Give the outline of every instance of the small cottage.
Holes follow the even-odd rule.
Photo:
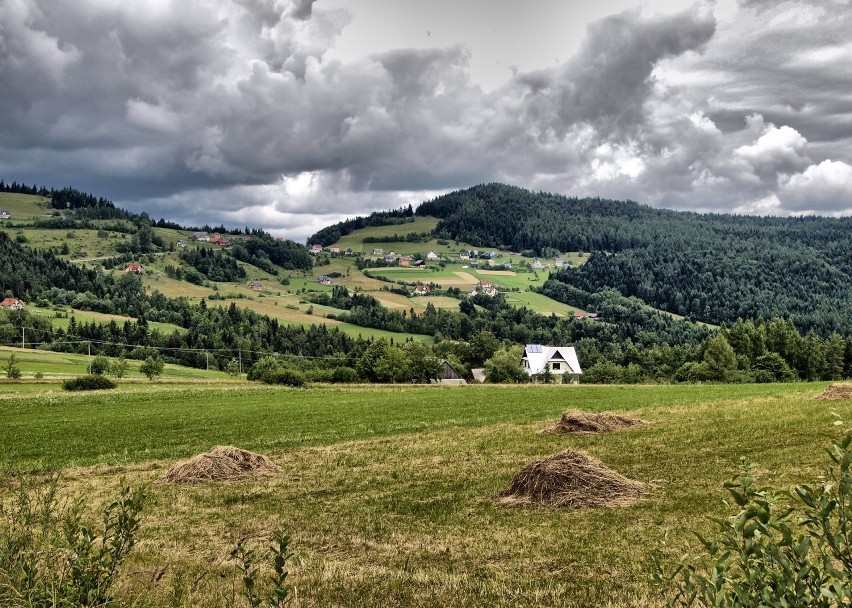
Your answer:
[[[521,360],[521,365],[530,376],[537,375],[545,372],[545,368],[549,366],[550,372],[555,375],[573,374],[578,375],[582,374],[575,348],[564,346],[558,347],[535,344],[527,344]]]
[[[256,281],[251,281],[248,285],[249,289],[256,291],[261,291],[263,290],[263,286],[262,282],[258,281],[254,280]]]
[[[0,303],[0,307],[11,310],[20,310],[25,308],[25,301],[15,298],[5,298]]]
[[[322,245],[318,244],[313,244],[309,252],[313,255],[317,255],[322,252]]]
[[[125,272],[133,272],[141,274],[145,272],[144,266],[140,263],[136,262],[132,262],[126,267]]]

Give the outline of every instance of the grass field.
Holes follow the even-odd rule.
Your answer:
[[[32,313],[49,319],[54,328],[68,329],[72,316],[77,323],[107,323],[111,321],[121,324],[128,320],[135,322],[135,318],[126,316],[67,308],[58,311],[53,308],[44,308],[36,306],[28,306],[27,310]],[[167,323],[155,322],[149,322],[148,326],[151,331],[155,329],[166,335],[176,331],[184,334],[187,330],[179,326]],[[59,312],[63,316],[56,316]]]
[[[125,568],[123,589],[142,593],[152,605],[231,606],[233,566],[228,557],[239,539],[263,537],[282,525],[292,536],[291,581],[297,589],[299,606],[659,606],[659,593],[650,586],[650,558],[656,548],[672,558],[697,545],[691,531],[713,529],[707,517],[729,513],[721,485],[736,475],[742,457],[757,464],[764,481],[782,489],[814,477],[826,466],[822,448],[841,431],[832,425],[834,412],[850,421],[852,401],[826,403],[811,399],[825,384],[698,386],[353,387],[300,390],[250,386],[123,388],[118,393],[73,395],[19,391],[0,394],[0,457],[19,470],[61,468],[63,492],[102,503],[114,496],[121,476],[133,483],[150,483],[141,539]],[[522,465],[568,448],[585,451],[623,474],[650,485],[646,498],[629,507],[569,511],[499,507],[491,499]],[[283,470],[274,477],[260,480],[177,487],[155,482],[175,460],[210,449],[215,444],[231,444],[268,454]],[[567,409],[625,412],[650,423],[630,430],[598,436],[549,436],[536,433]],[[170,603],[178,586],[190,589],[179,604]]]
[[[4,192],[0,192],[0,209],[8,212],[11,216],[11,221],[27,219],[27,220],[51,214],[50,199],[37,196]],[[0,222],[1,227],[4,222]]]
[[[83,354],[61,353],[31,349],[23,349],[0,346],[0,367],[8,362],[10,354],[14,353],[23,378],[32,378],[40,372],[46,379],[66,378],[84,375],[88,372],[90,358]],[[161,380],[193,379],[198,380],[221,380],[230,377],[223,372],[203,370],[170,364],[165,364]],[[141,361],[127,359],[128,369],[127,380],[147,378],[139,371]],[[16,385],[12,383],[0,384],[0,393],[12,392]],[[57,384],[44,385],[44,390],[58,390],[62,387]]]

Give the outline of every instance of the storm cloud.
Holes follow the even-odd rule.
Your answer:
[[[845,40],[852,25],[848,2],[728,3],[727,12],[703,5],[661,14],[630,8],[590,23],[576,53],[565,61],[530,71],[517,70],[501,85],[485,91],[471,76],[472,47],[463,43],[427,48],[394,48],[360,57],[333,58],[331,53],[354,14],[309,0],[153,0],[130,3],[102,0],[57,3],[46,0],[0,0],[0,177],[55,186],[70,185],[108,197],[125,206],[188,223],[249,224],[300,239],[325,224],[348,216],[425,200],[441,192],[486,181],[500,181],[572,195],[602,195],[685,209],[785,214],[812,213],[842,214],[852,210],[852,91],[852,46]]]

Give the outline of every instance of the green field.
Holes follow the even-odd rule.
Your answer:
[[[28,220],[39,217],[50,215],[52,210],[50,206],[50,199],[37,196],[22,194],[4,192],[0,192],[0,209],[8,212],[11,216],[11,224],[18,220]],[[4,225],[5,220],[0,222],[0,226]]]
[[[0,346],[0,366],[4,366],[8,361],[10,354],[14,353],[17,362],[16,366],[20,369],[23,378],[33,378],[40,373],[47,379],[67,378],[86,375],[90,359],[87,355],[5,347]],[[180,380],[184,379],[205,380],[222,380],[230,377],[224,372],[203,370],[170,364],[165,364],[161,380]],[[127,359],[128,369],[126,380],[147,379],[139,370],[142,361]],[[0,384],[0,393],[12,392],[16,385],[12,383]],[[44,390],[61,390],[60,384],[46,384]]]
[[[140,593],[153,605],[168,605],[176,587],[198,581],[186,606],[230,606],[233,571],[228,555],[240,538],[262,536],[282,525],[292,536],[291,578],[302,606],[662,606],[658,591],[650,587],[650,557],[655,548],[673,558],[698,545],[691,530],[711,531],[709,517],[730,513],[721,484],[735,477],[742,457],[757,464],[762,480],[781,489],[815,477],[827,466],[822,448],[841,432],[832,413],[852,420],[852,401],[830,402],[812,400],[826,385],[800,383],[791,385],[435,387],[370,387],[287,389],[236,384],[230,387],[128,387],[106,394],[4,392],[0,398],[0,457],[17,469],[63,469],[62,492],[83,494],[99,505],[114,496],[121,476],[133,483],[152,483],[140,540],[125,568],[122,590]],[[560,511],[539,507],[502,507],[491,499],[522,465],[568,448],[584,451],[623,474],[650,486],[644,499],[629,507]],[[218,444],[231,444],[268,454],[283,470],[276,476],[260,480],[177,487],[155,482],[173,462]],[[536,434],[567,409],[622,412],[649,422],[645,425],[612,434],[568,437]],[[156,581],[152,574],[169,565]]]

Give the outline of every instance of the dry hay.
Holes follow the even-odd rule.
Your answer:
[[[171,467],[161,481],[176,483],[193,483],[207,481],[222,481],[275,474],[280,468],[269,460],[266,456],[231,446],[216,446],[210,452],[198,455],[188,460],[177,463]]]
[[[553,426],[542,430],[540,434],[592,434],[613,431],[638,425],[644,424],[644,421],[606,412],[594,414],[579,412],[566,411],[562,416],[559,422]]]
[[[831,401],[840,400],[848,400],[852,399],[852,384],[846,383],[837,383],[829,386],[821,393],[813,398],[817,400],[827,400]]]
[[[645,490],[645,484],[627,478],[608,468],[599,461],[585,454],[570,449],[527,465],[516,474],[508,487],[496,496],[498,503],[506,505],[539,504],[552,507],[577,509],[628,505],[633,503]]]

